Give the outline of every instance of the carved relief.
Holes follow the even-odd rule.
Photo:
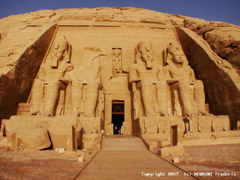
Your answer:
[[[130,67],[129,78],[125,70],[123,75],[122,54],[122,48],[112,48],[107,57],[100,49],[93,47],[85,47],[81,54],[82,58],[74,61],[75,68],[70,64],[71,56],[71,46],[64,36],[55,41],[46,60],[40,69],[38,76],[35,80],[33,85],[31,103],[31,115],[55,116],[55,123],[52,123],[48,130],[55,147],[58,138],[53,130],[58,122],[65,133],[71,135],[72,126],[67,126],[71,129],[66,129],[64,122],[57,121],[63,116],[68,123],[68,115],[72,114],[71,116],[78,124],[79,129],[75,132],[80,133],[80,129],[85,134],[99,134],[104,126],[106,134],[118,134],[120,129],[124,129],[123,133],[131,134],[131,128],[137,133],[161,137],[167,140],[172,131],[171,127],[177,126],[178,139],[182,136],[190,136],[191,133],[217,131],[227,130],[228,122],[224,117],[223,120],[214,119],[211,123],[208,116],[197,116],[207,114],[205,108],[205,97],[203,83],[195,78],[193,69],[189,66],[186,58],[179,46],[171,43],[163,53],[163,57],[165,61],[164,66],[160,66],[157,62],[162,62],[154,54],[152,44],[148,42],[139,42],[135,49],[135,61]],[[129,98],[129,102],[128,106],[135,111],[124,113],[124,119],[123,128],[113,123],[112,112],[107,110],[112,104],[112,99],[107,103],[107,97],[119,96],[118,93]],[[132,93],[129,92],[128,80],[132,88]],[[121,84],[125,88],[112,88]],[[128,54],[127,58],[133,56]],[[132,128],[133,124],[137,127]],[[103,88],[102,82],[105,83]],[[134,120],[131,119],[133,114]]]
[[[61,16],[60,20],[67,20],[65,21],[74,20],[84,20],[91,21],[93,18],[93,16],[89,15],[75,16],[77,15],[64,15],[62,16]]]
[[[112,63],[113,73],[113,77],[117,77],[118,72],[119,73],[122,73],[122,49],[120,48],[112,48]]]

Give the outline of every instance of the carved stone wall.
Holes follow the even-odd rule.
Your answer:
[[[18,83],[18,85],[14,85],[15,80],[15,68],[21,62],[19,57],[26,51],[26,52],[31,50],[26,48],[32,46],[36,39],[40,37],[39,32],[45,32],[45,29],[53,24],[64,25],[65,30],[70,32],[75,31],[75,26],[83,30],[78,34],[68,38],[79,39],[82,43],[78,44],[78,47],[72,57],[72,61],[78,61],[83,55],[83,51],[84,47],[93,47],[93,45],[85,42],[86,38],[90,41],[96,38],[93,34],[100,28],[107,30],[109,38],[112,39],[111,43],[111,47],[107,49],[102,50],[110,55],[113,47],[122,49],[122,72],[129,72],[129,66],[134,58],[133,53],[134,49],[132,49],[127,42],[133,42],[136,44],[138,40],[135,41],[134,35],[138,34],[144,37],[140,40],[150,40],[157,49],[154,49],[155,55],[161,57],[160,49],[164,48],[166,44],[162,46],[155,46],[156,38],[151,39],[147,38],[146,32],[157,31],[164,31],[164,37],[161,37],[163,44],[167,38],[172,41],[173,34],[166,28],[173,27],[185,27],[193,31],[197,32],[199,38],[203,38],[218,55],[227,60],[238,70],[239,64],[238,60],[239,54],[239,27],[230,24],[218,22],[208,22],[204,20],[176,15],[171,15],[148,10],[133,8],[97,8],[95,9],[73,9],[37,11],[27,14],[7,17],[0,20],[0,61],[0,71],[2,84],[7,87],[8,94],[14,89],[18,89],[18,92],[13,92],[7,98],[3,96],[6,92],[1,84],[1,104],[15,103],[10,105],[16,109],[16,103],[23,102],[27,95],[22,100],[12,94],[19,94],[19,88],[12,88],[18,86],[23,83]],[[233,98],[227,95],[225,99],[229,105],[223,106],[229,108],[221,108],[221,105],[215,96],[215,92],[220,93],[220,87],[216,86],[212,91],[208,91],[207,96],[212,98],[210,106],[210,110],[216,113],[230,114],[235,120],[239,119],[236,114],[238,113],[236,103],[231,103]],[[120,27],[123,29],[129,29],[125,32],[133,32],[138,31],[138,33],[134,33],[126,38],[122,43],[118,44],[119,31],[114,31]],[[16,110],[3,109],[6,105],[1,108],[1,118],[9,117],[10,114],[15,114]],[[193,67],[196,72],[197,77],[200,77],[200,72]],[[106,45],[108,40],[103,38],[102,41]],[[87,27],[91,27],[90,30],[83,32]],[[50,39],[49,38],[41,44],[47,43]],[[221,71],[221,68],[216,67],[216,71]],[[29,84],[25,77],[24,84]],[[230,88],[225,93],[229,92],[235,88]],[[238,96],[239,90],[235,90],[237,91],[234,96]],[[71,24],[71,28],[65,26]],[[92,37],[86,37],[86,33]],[[73,47],[77,47],[74,41]],[[225,82],[232,81],[231,76],[230,79]],[[62,32],[60,27],[59,32]]]
[[[33,138],[37,138],[42,134],[52,130],[53,144],[66,135],[62,140],[66,149],[79,148],[73,146],[74,142],[79,145],[80,132],[84,133],[83,140],[84,147],[92,148],[103,129],[106,135],[114,134],[113,112],[112,108],[114,103],[121,102],[124,108],[124,112],[120,112],[123,118],[122,127],[116,131],[126,135],[141,135],[151,137],[155,143],[160,140],[163,145],[176,145],[174,138],[178,139],[177,143],[181,144],[184,136],[192,137],[206,133],[229,131],[229,120],[227,116],[212,116],[207,113],[230,116],[232,128],[235,128],[240,118],[239,113],[240,81],[237,61],[239,44],[236,35],[230,42],[226,41],[224,46],[220,46],[221,41],[214,42],[214,31],[210,33],[206,29],[198,32],[198,25],[206,21],[186,17],[133,8],[97,8],[95,9],[71,9],[30,13],[31,17],[27,15],[16,16],[15,23],[10,22],[6,25],[7,20],[15,19],[10,17],[0,20],[0,118],[8,118],[16,113],[17,104],[19,103],[18,115],[20,119],[31,115],[31,120],[35,118],[43,119],[48,115],[49,122],[53,120],[52,127],[36,133]],[[65,135],[57,131],[58,118],[62,120],[59,126],[65,130]],[[26,139],[26,135],[19,131],[20,139]],[[210,112],[206,111],[205,93]],[[13,131],[9,135],[14,138],[18,132]],[[66,143],[70,137],[72,144],[66,147]],[[66,120],[69,129],[64,129]],[[187,20],[197,23],[188,24]],[[26,22],[19,21],[24,17]],[[22,35],[26,33],[26,41]],[[218,57],[226,57],[228,61]],[[55,148],[63,145],[55,144]],[[235,27],[237,33],[239,27]],[[229,43],[232,49],[228,49]]]

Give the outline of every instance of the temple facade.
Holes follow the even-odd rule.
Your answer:
[[[184,31],[170,24],[147,21],[131,26],[132,22],[121,22],[121,27],[118,21],[93,21],[87,17],[63,16],[55,27],[48,48],[42,59],[36,75],[33,80],[27,100],[18,104],[17,114],[4,121],[4,126],[12,149],[23,150],[27,149],[34,150],[47,148],[52,145],[54,149],[61,148],[72,150],[83,148],[92,149],[101,136],[137,136],[142,138],[150,148],[178,146],[191,141],[195,141],[202,138],[206,140],[211,139],[213,135],[230,132],[230,121],[228,115],[215,115],[209,110],[209,106],[206,102],[205,87],[204,82],[199,77],[191,66],[192,62],[185,55],[191,53],[191,49],[184,48],[181,39]],[[83,20],[78,22],[79,18]]]

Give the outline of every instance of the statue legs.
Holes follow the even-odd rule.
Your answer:
[[[205,99],[204,86],[202,82],[203,81],[197,80],[195,85],[194,88],[194,97],[198,105],[198,112],[203,115],[206,115],[207,113],[205,107]]]
[[[54,115],[54,111],[56,104],[57,101],[59,96],[59,90],[62,89],[64,85],[60,82],[58,81],[54,82],[48,82],[45,96],[45,105],[44,109],[43,116],[52,116]]]
[[[164,116],[168,114],[167,104],[167,100],[168,96],[167,97],[168,88],[167,90],[168,86],[166,81],[160,81],[162,80],[158,81],[157,86],[157,98],[159,105],[159,111],[161,116]]]
[[[82,91],[83,87],[82,82],[78,81],[73,81],[72,84],[72,95],[71,93],[72,97],[72,114],[76,115],[78,116],[80,112],[80,105],[82,98]]]
[[[31,99],[32,99],[31,115],[36,115],[40,112],[40,108],[43,97],[44,85],[43,81],[36,79],[35,79],[33,84],[32,95]]]
[[[183,110],[183,115],[188,116],[192,115],[194,113],[193,110],[193,103],[192,105],[193,99],[191,91],[189,83],[190,85],[190,83],[186,81],[179,81],[178,84],[178,89],[179,97]]]
[[[87,85],[87,90],[86,101],[85,112],[87,116],[94,117],[96,107],[97,103],[98,95],[99,86],[99,82],[95,82],[97,81],[93,82],[88,82]]]
[[[154,98],[153,89],[153,83],[146,80],[144,82],[144,79],[141,83],[140,81],[141,85],[141,91],[143,103],[144,108],[145,112],[145,116],[153,116],[155,115],[154,108],[154,101],[153,96]]]

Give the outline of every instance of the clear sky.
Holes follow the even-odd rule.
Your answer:
[[[19,14],[25,13],[38,10],[49,9],[72,8],[77,8],[86,7],[90,8],[99,7],[133,7],[149,9],[172,14],[176,14],[199,18],[205,19],[211,21],[222,21],[231,23],[236,25],[240,25],[240,0],[0,0],[0,18],[2,18],[10,15]]]

